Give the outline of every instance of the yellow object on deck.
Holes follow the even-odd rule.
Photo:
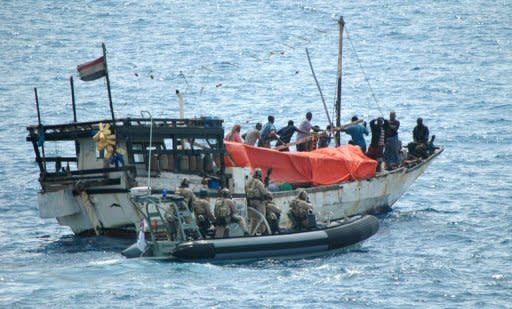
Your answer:
[[[106,149],[105,158],[108,161],[112,156],[114,154],[116,142],[116,136],[111,132],[110,128],[110,124],[103,125],[103,123],[99,123],[98,128],[99,126],[99,131],[93,136],[93,140],[96,142],[96,146],[99,151]]]

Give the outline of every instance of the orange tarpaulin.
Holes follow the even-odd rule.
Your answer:
[[[271,182],[280,183],[284,182],[293,183],[311,183],[314,185],[325,185],[349,181],[357,179],[365,179],[374,176],[377,164],[377,162],[365,156],[362,152],[359,147],[351,145],[345,145],[335,148],[323,148],[308,152],[282,152],[266,148],[255,147],[239,143],[225,141],[227,153],[225,160],[226,166],[249,167],[253,169],[258,167],[262,169],[265,174],[268,169],[272,167],[272,173],[270,178]]]

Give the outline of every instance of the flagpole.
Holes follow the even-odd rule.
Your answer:
[[[336,113],[336,125],[338,128],[341,124],[341,103],[342,81],[342,59],[343,37],[343,32],[345,23],[342,15],[338,20],[339,28],[339,45],[338,54],[337,77],[336,101],[335,105]],[[340,131],[335,132],[335,143],[337,147],[341,145],[340,138]]]
[[[70,76],[70,82],[71,94],[72,104],[73,118],[73,122],[77,122],[76,107],[75,99],[74,84],[73,78],[74,77]]]
[[[40,108],[37,89],[38,88],[34,88],[34,90],[36,105],[38,120],[38,135],[44,134],[44,127],[43,129],[40,113]],[[39,163],[41,168],[42,167],[44,166],[44,171],[46,171],[46,165],[45,154],[44,141],[42,145],[41,144],[42,152],[42,163]],[[40,131],[43,130],[43,132]]]
[[[116,120],[115,119],[113,106],[111,93],[110,84],[109,78],[107,61],[106,52],[106,47],[104,43],[102,43],[103,54],[105,65],[105,71],[107,87],[108,94],[109,100],[110,109],[113,122],[113,127],[115,133],[116,124]]]
[[[76,105],[74,87],[74,81],[72,76],[70,76],[70,82],[71,94],[72,104],[73,118],[73,122],[75,123],[77,122]],[[79,145],[78,141],[75,140],[75,152],[77,157],[78,157],[79,149]]]

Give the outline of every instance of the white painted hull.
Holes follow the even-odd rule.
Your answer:
[[[305,188],[320,220],[336,219],[358,214],[373,213],[378,213],[390,208],[443,150],[441,149],[422,162],[410,168],[402,167],[393,171],[380,173],[376,176],[366,180],[361,180],[333,185]],[[130,200],[128,193],[112,193],[90,194],[87,198],[89,203],[82,197],[70,194],[72,188],[63,188],[62,190],[49,193],[40,193],[39,204],[41,216],[45,218],[55,217],[61,225],[69,226],[75,234],[84,234],[105,233],[127,229],[136,230],[142,217]],[[175,188],[182,176],[170,173],[162,173],[160,177],[152,179],[152,188],[156,190],[166,188]],[[274,202],[285,214],[288,209],[288,203],[296,196],[296,191],[274,192]],[[242,215],[246,215],[246,200],[242,195],[234,193],[234,200]],[[140,177],[138,184],[143,185],[146,179]],[[286,224],[287,216],[281,216],[282,223]],[[214,203],[213,197],[210,203]]]

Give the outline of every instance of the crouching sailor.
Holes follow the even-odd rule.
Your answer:
[[[271,230],[271,234],[279,234],[280,232],[279,224],[281,212],[281,210],[278,206],[277,208],[276,204],[271,200],[266,203],[266,219],[268,223]]]
[[[231,195],[229,189],[225,188],[220,191],[221,197],[216,200],[214,212],[215,216],[215,238],[220,238],[224,237],[226,226],[232,222],[238,223],[243,230],[245,235],[248,235],[247,227],[243,218],[237,214],[235,205],[231,198]]]
[[[199,198],[195,199],[192,204],[193,206],[193,210],[196,220],[196,222],[204,239],[207,235],[210,227],[215,221],[215,218],[211,211],[209,201],[207,200],[208,194],[205,189],[201,189],[199,193]]]
[[[295,199],[291,201],[289,206],[289,210],[287,214],[290,220],[291,224],[291,229],[294,231],[300,231],[306,229],[306,230],[316,228],[316,218],[313,212],[313,207],[309,202],[307,194],[305,190],[300,190]]]

